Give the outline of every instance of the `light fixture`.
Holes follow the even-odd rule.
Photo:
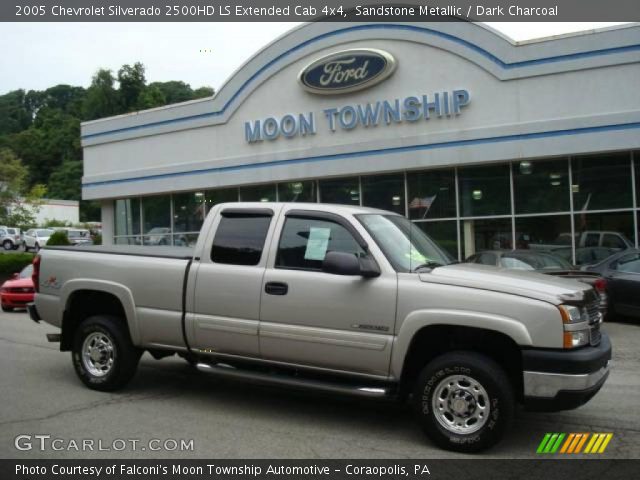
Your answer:
[[[204,195],[204,193],[202,192],[195,192],[195,197],[203,197]]]
[[[396,195],[392,197],[392,205],[396,206],[400,205],[401,199],[401,197]]]
[[[560,186],[561,184],[562,183],[558,180],[554,180],[549,183],[553,186]]]
[[[260,199],[260,202],[269,202],[269,198],[265,197],[264,197]]]
[[[573,184],[572,187],[572,193],[578,193],[580,192],[580,188],[579,184]]]
[[[521,161],[519,165],[520,174],[527,175],[532,173],[532,165],[530,161]]]
[[[303,185],[301,182],[297,182],[292,184],[292,189],[293,193],[298,195],[302,193],[303,191]]]
[[[472,194],[472,198],[477,201],[482,199],[483,198],[483,194],[482,190],[473,190]]]

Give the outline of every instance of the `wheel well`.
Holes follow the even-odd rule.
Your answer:
[[[86,318],[95,315],[110,315],[119,318],[126,324],[126,315],[121,302],[115,295],[106,292],[91,290],[80,290],[73,293],[68,300],[66,306],[63,316],[61,342],[60,347],[61,351],[68,351],[72,349],[74,335],[77,328]]]
[[[465,350],[478,352],[491,358],[503,368],[511,381],[517,399],[521,399],[523,390],[522,357],[520,348],[509,336],[496,331],[462,326],[440,325],[432,325],[419,330],[414,337],[409,347],[402,371],[401,388],[405,393],[411,392],[414,383],[422,368],[430,361],[440,355],[455,350]]]

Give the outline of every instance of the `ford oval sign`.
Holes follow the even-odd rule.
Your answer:
[[[374,85],[388,78],[395,71],[396,63],[394,57],[387,52],[375,49],[353,49],[337,52],[324,57],[310,64],[299,73],[298,80],[307,91],[317,94],[338,94],[351,92],[364,89]]]

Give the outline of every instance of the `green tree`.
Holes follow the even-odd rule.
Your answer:
[[[194,90],[192,99],[196,99],[201,98],[212,97],[215,93],[213,88],[205,86],[204,86]]]
[[[111,71],[106,69],[101,69],[93,76],[91,85],[87,90],[82,106],[83,115],[83,119],[88,120],[106,117],[122,113],[122,108],[120,103],[118,91],[115,88],[115,79]]]
[[[7,148],[0,150],[0,224],[13,225],[21,227],[33,225],[42,198],[46,192],[46,188],[42,185],[38,184],[28,189],[27,184],[28,171],[13,151]]]
[[[140,109],[145,109],[157,107],[162,106],[167,104],[165,97],[162,91],[156,86],[149,86],[144,89],[139,98],[138,105]]]
[[[136,62],[133,66],[126,64],[121,67],[118,72],[119,92],[122,103],[125,111],[129,112],[139,109],[140,101],[146,85],[145,68],[142,63]]]
[[[5,134],[16,133],[28,128],[32,121],[32,117],[33,112],[29,110],[26,100],[26,96],[24,90],[16,90],[0,96],[0,135]]]
[[[69,200],[81,200],[81,180],[83,173],[83,169],[82,162],[78,160],[67,160],[50,175],[47,189],[49,198]]]

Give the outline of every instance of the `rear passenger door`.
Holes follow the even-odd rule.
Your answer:
[[[267,208],[227,208],[222,210],[213,226],[214,234],[210,250],[206,252],[196,265],[197,271],[195,281],[194,304],[194,312],[189,323],[191,327],[188,333],[189,342],[192,347],[210,353],[232,354],[250,357],[259,357],[258,331],[260,295],[267,254],[265,244],[269,237],[274,211]]]
[[[334,251],[350,253],[357,256],[370,256],[362,247],[362,239],[356,238],[359,234],[347,220],[337,215],[321,212],[289,210],[278,223],[282,225],[274,257],[270,259],[264,278],[262,292],[260,334],[260,350],[264,359],[384,377],[388,374],[395,319],[397,288],[397,276],[395,272],[383,271],[379,277],[345,276],[322,272],[322,263],[327,252]],[[274,239],[272,254],[276,248]]]

